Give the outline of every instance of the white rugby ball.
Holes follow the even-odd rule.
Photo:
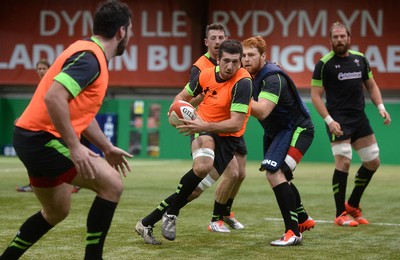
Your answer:
[[[196,119],[195,110],[195,108],[189,103],[185,101],[181,100],[174,102],[170,106],[168,114],[169,122],[172,126],[177,127],[175,126],[183,125],[184,123],[178,119],[194,120]]]

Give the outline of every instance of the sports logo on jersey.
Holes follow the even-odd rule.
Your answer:
[[[211,97],[216,98],[217,93],[218,92],[214,90],[211,92],[212,91],[208,88],[210,87],[205,87],[207,88],[203,90],[205,91],[203,91],[206,96],[208,92],[210,95],[211,93]]]
[[[338,65],[335,65],[335,67],[336,69],[340,68],[340,65],[336,64]]]
[[[356,63],[357,66],[360,66],[360,62],[357,58],[356,60],[355,58],[354,63]]]
[[[345,73],[341,72],[338,74],[338,78],[340,81],[347,80],[362,78],[362,73],[361,71],[359,72],[351,72]]]

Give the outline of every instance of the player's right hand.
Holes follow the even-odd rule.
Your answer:
[[[329,124],[329,126],[330,132],[336,136],[339,137],[343,135],[343,132],[339,123],[335,121],[334,121]]]
[[[83,145],[79,144],[76,148],[70,149],[70,153],[71,159],[76,167],[77,173],[78,174],[82,175],[83,178],[90,179],[94,179],[98,171],[97,170],[96,164],[94,158],[99,157],[99,154],[97,154],[92,151]]]

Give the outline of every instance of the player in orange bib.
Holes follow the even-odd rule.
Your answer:
[[[240,61],[243,51],[239,41],[228,39],[221,43],[218,52],[218,66],[205,69],[196,77],[190,83],[186,88],[177,95],[174,101],[179,100],[189,101],[200,93],[204,93],[204,99],[198,107],[198,119],[193,121],[183,121],[187,124],[177,127],[183,132],[192,135],[192,144],[193,168],[181,179],[176,196],[163,216],[162,231],[164,237],[170,240],[175,239],[175,227],[180,208],[186,204],[189,196],[200,182],[213,168],[221,175],[225,169],[238,173],[238,164],[234,154],[244,133],[250,112],[249,106],[251,98],[251,78],[248,72],[241,67]],[[222,204],[216,212],[222,219],[224,208]]]
[[[190,196],[199,184],[213,168],[221,175],[225,169],[238,174],[239,169],[237,161],[234,155],[245,130],[247,121],[250,114],[251,86],[251,78],[249,73],[241,67],[242,46],[239,41],[229,39],[222,42],[218,50],[218,66],[202,70],[175,98],[174,101],[180,100],[189,101],[204,92],[204,99],[198,107],[198,118],[193,121],[183,121],[187,124],[178,127],[180,131],[191,135],[192,141],[191,146],[193,161],[193,166],[181,179],[176,192],[163,200],[163,208],[168,208],[162,218],[162,235],[169,240],[174,240],[176,236],[176,222],[180,209],[186,205]],[[223,216],[224,206],[218,208],[218,215]],[[159,241],[148,241],[159,245]],[[160,207],[160,212],[165,210]],[[147,230],[152,233],[152,229]]]
[[[221,177],[215,192],[214,210],[208,228],[212,232],[230,233],[230,229],[224,224],[228,224],[232,229],[244,229],[244,225],[236,219],[233,212],[231,211],[234,200],[239,191],[240,187],[246,176],[246,163],[247,149],[244,137],[243,135],[235,153],[236,160],[238,161],[239,171],[237,175],[227,169],[221,176],[215,171],[211,171],[201,182],[189,198],[190,201],[200,196],[206,189],[210,187]],[[218,49],[220,44],[227,39],[224,27],[220,24],[211,24],[206,26],[205,43],[208,49],[207,53],[198,58],[198,60],[193,64],[190,75],[190,79],[195,78],[202,70],[216,66],[217,64]],[[205,93],[202,93],[190,101],[192,104],[197,106],[203,99]],[[221,216],[218,212],[220,207],[225,207]]]
[[[125,158],[133,156],[114,146],[102,132],[95,118],[105,95],[109,78],[107,65],[109,60],[123,53],[131,36],[132,22],[130,9],[126,4],[116,1],[107,1],[99,6],[94,16],[93,29],[94,35],[89,39],[80,40],[72,44],[59,56],[40,82],[31,101],[15,125],[13,144],[19,158],[26,166],[33,191],[43,207],[23,223],[16,236],[2,254],[1,259],[17,259],[53,227],[67,217],[71,204],[71,184],[94,191],[96,195],[87,218],[87,226],[85,259],[102,259],[104,242],[123,188],[120,172],[124,174],[131,169]],[[80,143],[81,134],[105,153],[105,160]]]

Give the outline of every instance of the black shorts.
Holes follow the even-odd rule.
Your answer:
[[[236,152],[237,153],[243,155],[247,155],[248,153],[245,140],[243,136],[241,138],[240,136],[240,141],[237,147]]]
[[[53,187],[65,182],[70,183],[75,177],[77,173],[74,165],[70,157],[69,150],[60,138],[57,138],[48,132],[42,131],[29,131],[18,127],[14,127],[13,144],[16,153],[27,169],[31,185],[38,187]]]
[[[206,135],[210,136],[214,139],[215,145],[215,150],[214,167],[217,171],[219,175],[222,175],[227,166],[233,158],[235,152],[238,152],[238,147],[241,141],[242,137],[224,136],[220,136],[217,134],[207,132],[203,132],[197,136]],[[244,143],[244,138],[243,141]]]
[[[364,111],[359,113],[350,115],[344,115],[332,113],[331,115],[334,120],[339,123],[343,132],[343,135],[339,137],[336,136],[331,133],[328,126],[326,124],[326,128],[330,142],[348,140],[346,139],[351,139],[351,144],[358,139],[372,134],[374,133],[372,128],[366,115]]]

